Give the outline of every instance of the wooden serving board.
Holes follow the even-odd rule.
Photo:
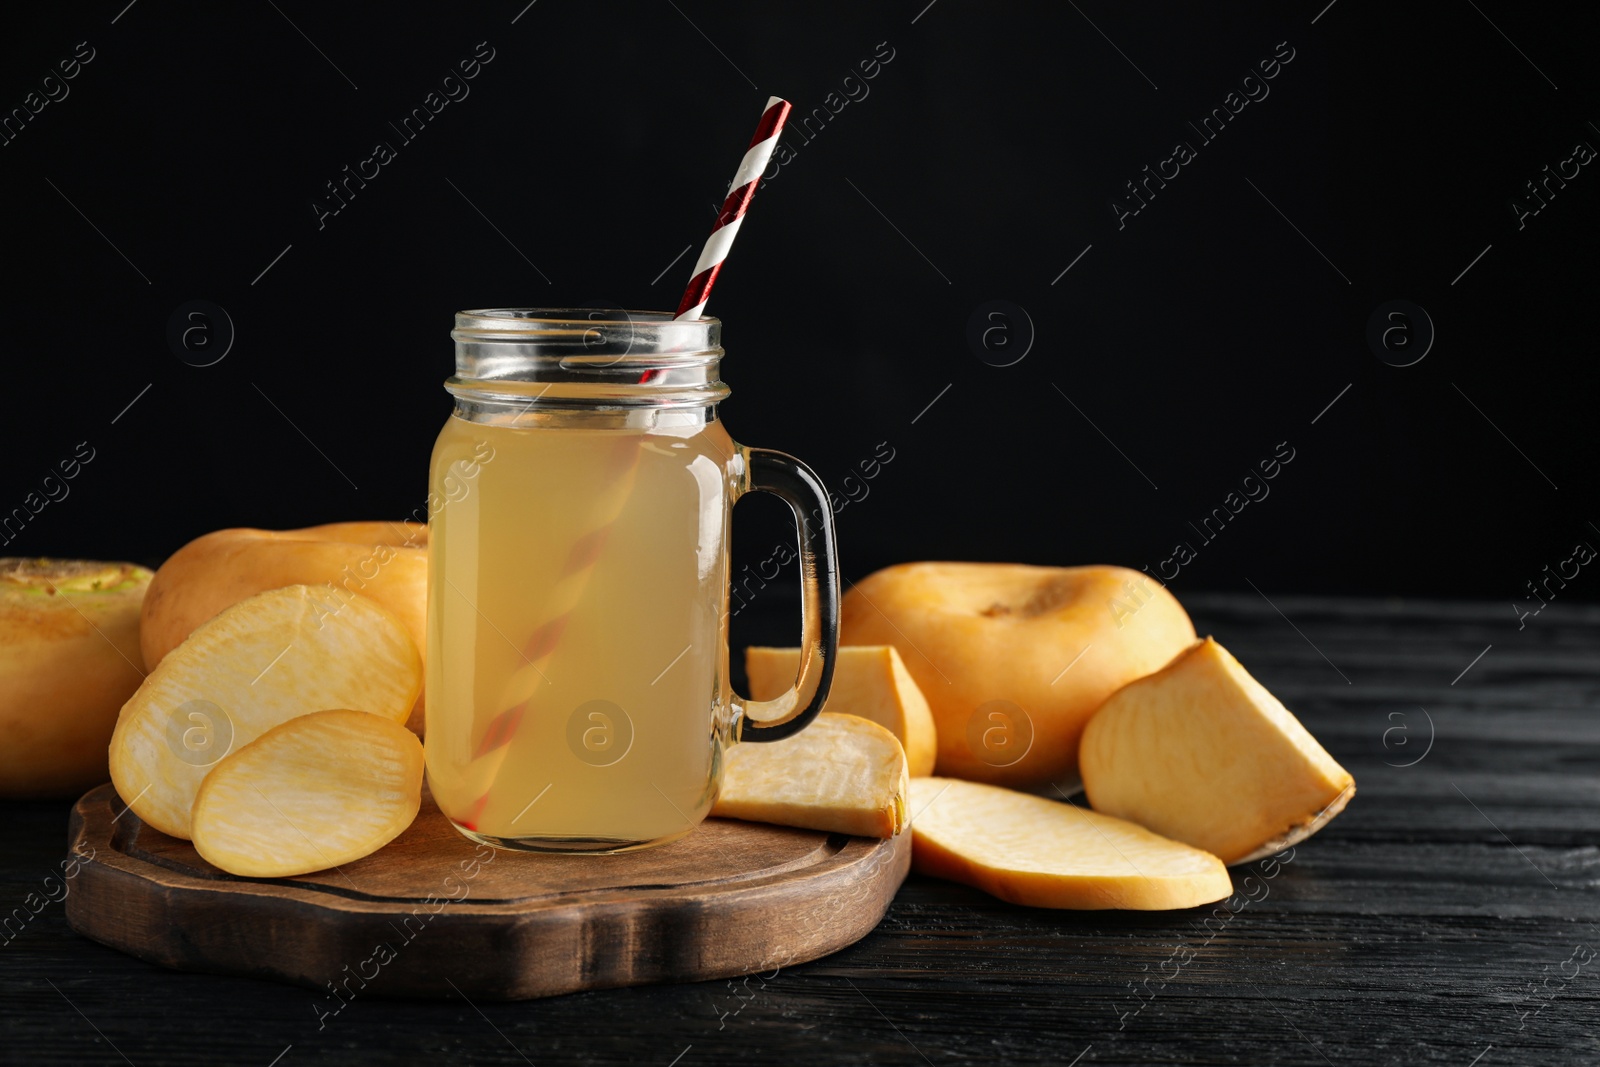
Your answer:
[[[254,976],[307,985],[336,994],[512,1000],[652,982],[703,980],[765,971],[811,960],[845,947],[875,928],[910,867],[910,833],[886,841],[711,818],[683,839],[657,848],[611,856],[568,856],[515,853],[476,845],[458,834],[425,793],[422,811],[411,828],[378,853],[339,869],[286,879],[239,879],[210,866],[191,846],[142,824],[107,783],[80,798],[72,813],[68,844],[84,861],[65,905],[70,926],[90,938],[148,961],[179,970]]]

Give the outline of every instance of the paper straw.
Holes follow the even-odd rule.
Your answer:
[[[475,732],[469,777],[483,782],[482,790],[469,815],[451,815],[467,828],[477,830],[497,775],[537,690],[544,682],[543,666],[560,642],[561,636],[582,595],[615,521],[631,495],[641,449],[630,436],[620,441],[594,505],[594,521],[589,530],[578,539],[551,594],[542,620],[520,650],[527,662],[514,673],[498,706],[503,709]],[[674,320],[701,318],[710,293],[745,216],[791,110],[791,103],[777,96],[768,98],[758,126],[740,163],[715,224],[701,251]],[[646,371],[640,382],[652,381],[659,372]]]
[[[701,317],[710,293],[760,182],[791,109],[791,103],[775,95],[769,98],[755,133],[737,170],[715,224],[692,271],[691,278],[675,314],[675,319],[697,319]]]

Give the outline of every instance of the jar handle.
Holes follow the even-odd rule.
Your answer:
[[[819,478],[803,462],[785,453],[768,449],[742,448],[748,474],[743,490],[769,492],[785,500],[793,513],[798,531],[802,602],[801,651],[797,679],[787,692],[772,700],[753,700],[734,693],[733,708],[740,740],[767,742],[790,737],[808,725],[822,709],[830,690],[838,648],[839,590],[835,531],[830,499]]]

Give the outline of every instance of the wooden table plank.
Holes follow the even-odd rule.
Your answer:
[[[1262,596],[1184,596],[1200,629],[1214,634],[1291,707],[1357,777],[1360,792],[1350,809],[1253,890],[1259,896],[1222,921],[1209,908],[1180,913],[1054,913],[1012,907],[969,889],[912,876],[876,932],[839,954],[764,978],[587,993],[522,1004],[421,1003],[357,998],[318,1031],[315,992],[238,979],[167,973],[81,939],[66,928],[60,903],[48,903],[0,951],[1,1059],[34,1064],[124,1063],[144,1064],[291,1064],[418,1063],[440,1058],[480,1063],[713,1064],[1019,1063],[1340,1064],[1580,1063],[1600,1060],[1600,676],[1600,608],[1555,603],[1520,629],[1509,604],[1372,601],[1289,597],[1270,589]],[[64,850],[67,804],[9,804],[0,827],[0,906],[19,906],[57,866]],[[760,624],[782,634],[790,606],[772,596]]]

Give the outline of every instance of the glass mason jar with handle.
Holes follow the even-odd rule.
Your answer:
[[[727,745],[788,737],[813,720],[827,697],[837,650],[838,585],[832,516],[827,493],[807,466],[786,454],[735,444],[718,420],[717,407],[730,391],[719,379],[721,322],[713,318],[678,321],[663,313],[493,308],[456,316],[456,374],[445,383],[456,405],[434,448],[430,473],[430,537],[425,746],[429,786],[439,807],[465,835],[480,842],[530,851],[614,852],[663,843],[693,830],[715,802]],[[788,502],[798,524],[803,654],[794,688],[774,701],[753,701],[732,692],[728,676],[729,525],[733,503],[747,491],[772,492]]]

